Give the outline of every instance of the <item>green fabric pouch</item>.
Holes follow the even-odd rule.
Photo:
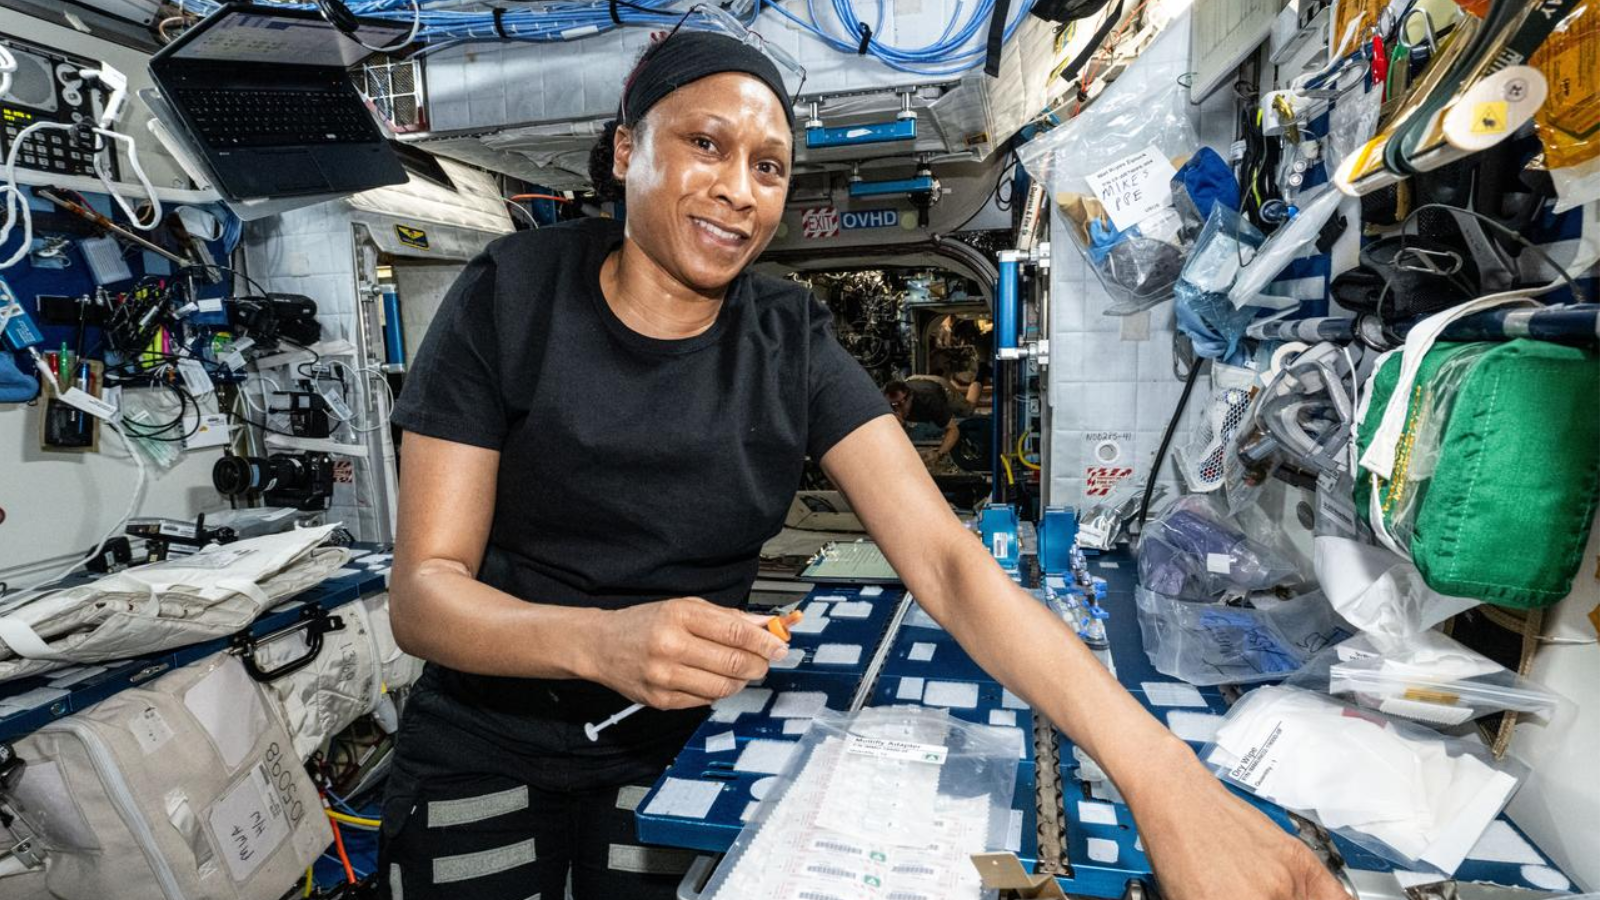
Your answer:
[[[1441,593],[1519,609],[1549,606],[1567,595],[1579,568],[1600,493],[1600,356],[1593,351],[1524,339],[1501,343],[1437,343],[1425,356],[1408,405],[1404,432],[1395,454],[1392,478],[1386,481],[1364,470],[1356,480],[1356,508],[1408,552],[1429,588]],[[1369,382],[1371,398],[1359,432],[1359,449],[1365,454],[1400,377],[1401,354],[1393,354]]]

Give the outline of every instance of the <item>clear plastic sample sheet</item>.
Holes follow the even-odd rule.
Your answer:
[[[967,900],[986,896],[969,856],[1005,846],[1017,765],[1015,743],[1004,739],[1000,729],[962,722],[937,709],[888,706],[847,714],[825,712],[817,718],[776,783],[717,869],[702,895],[712,900]]]

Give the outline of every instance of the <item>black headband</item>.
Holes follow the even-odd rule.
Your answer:
[[[779,99],[790,129],[794,126],[793,104],[777,67],[765,54],[733,37],[716,32],[680,30],[649,49],[632,72],[625,87],[619,118],[621,124],[631,127],[654,105],[675,90],[700,79],[717,74],[731,72],[747,74],[762,81]]]

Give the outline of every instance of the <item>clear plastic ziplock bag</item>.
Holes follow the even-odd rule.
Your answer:
[[[1493,348],[1493,343],[1470,344],[1440,366],[1433,376],[1417,386],[1407,420],[1403,453],[1397,455],[1392,477],[1387,483],[1379,479],[1378,509],[1371,511],[1375,515],[1381,512],[1387,532],[1401,547],[1410,548],[1415,534],[1415,525],[1439,460],[1450,415],[1463,384],[1477,362]]]
[[[1072,240],[1113,300],[1106,314],[1127,315],[1156,306],[1170,297],[1192,242],[1173,203],[1171,181],[1179,165],[1201,145],[1188,117],[1186,96],[1178,81],[1186,69],[1187,53],[1159,50],[1166,41],[1187,41],[1184,28],[1169,28],[1083,113],[1018,149],[1020,160],[1033,178],[1047,185],[1066,222]]]
[[[968,900],[987,896],[970,856],[1004,847],[1017,771],[1016,744],[998,729],[954,720],[943,710],[914,707],[869,708],[852,714],[826,713],[817,717],[752,819],[741,832],[701,895],[709,900],[887,900],[891,898],[946,898]]]
[[[1287,601],[1264,597],[1253,607],[1188,602],[1140,588],[1136,589],[1136,604],[1144,650],[1158,672],[1198,685],[1247,684],[1279,680],[1294,674],[1321,649],[1349,638],[1353,631],[1340,620],[1320,593],[1313,592]]]
[[[1186,600],[1203,601],[1219,599],[1226,593],[1264,590],[1299,579],[1299,569],[1289,557],[1271,545],[1271,534],[1247,534],[1237,522],[1230,520],[1219,502],[1208,495],[1191,495],[1179,499],[1141,533],[1138,550],[1140,584],[1154,592]]]
[[[1403,640],[1360,635],[1323,651],[1287,682],[1292,686],[1324,692],[1360,706],[1441,729],[1452,728],[1493,713],[1512,711],[1551,723],[1564,721],[1571,712],[1571,702],[1438,632],[1424,631]]]
[[[1214,739],[1199,755],[1225,781],[1290,810],[1314,818],[1328,830],[1410,870],[1453,874],[1525,778],[1529,768],[1513,760],[1495,760],[1482,742],[1444,736],[1428,728],[1348,705],[1321,694],[1285,686],[1268,686],[1250,691],[1229,710]]]

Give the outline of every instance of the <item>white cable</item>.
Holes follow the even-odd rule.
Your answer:
[[[16,222],[20,220],[23,225],[23,240],[17,251],[8,259],[0,262],[0,269],[9,268],[26,258],[31,250],[33,235],[31,210],[17,182],[17,161],[20,150],[28,139],[36,132],[47,129],[71,131],[74,126],[48,121],[39,121],[23,129],[13,141],[7,155],[5,169],[5,184],[0,188],[5,194],[6,213],[4,225],[0,227],[0,244],[8,238]]]
[[[350,376],[351,380],[361,382],[361,400],[362,418],[369,423],[358,428],[353,421],[344,420],[356,434],[366,434],[383,428],[387,423],[381,420],[371,424],[369,420],[373,413],[373,392],[368,379],[372,378],[375,372],[388,394],[391,408],[394,401],[392,390],[386,378],[382,378],[381,369],[371,366],[358,369],[338,359],[329,359],[330,365],[343,368]]]
[[[108,146],[105,154],[94,154],[94,168],[107,192],[121,208],[134,228],[145,231],[153,230],[161,223],[163,215],[162,206],[153,186],[144,172],[138,158],[137,143],[133,137],[109,129],[97,127],[93,129],[96,134],[126,143],[129,166],[151,202],[151,216],[148,223],[141,220],[129,204],[117,190],[107,170],[106,158],[116,150]]]
[[[17,69],[17,64],[15,58],[6,46],[0,43],[0,96],[9,93],[12,82],[12,75]]]
[[[119,437],[137,469],[138,475],[135,486],[123,515],[104,534],[91,552],[63,569],[28,587],[16,589],[15,593],[23,595],[36,591],[71,574],[90,560],[98,557],[107,543],[125,529],[126,525],[136,513],[141,503],[148,484],[148,469],[141,454],[118,424],[110,420],[103,420],[102,424]],[[48,366],[36,349],[30,348],[41,382],[48,392],[59,397],[59,391],[54,378],[50,376]],[[17,598],[11,597],[9,590],[5,605],[12,607],[17,605]]]

